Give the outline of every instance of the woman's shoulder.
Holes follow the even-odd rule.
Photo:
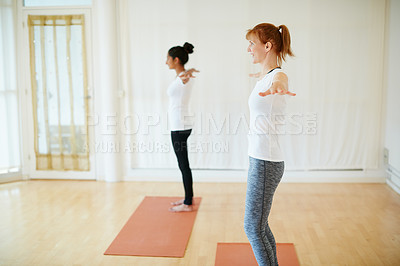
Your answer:
[[[280,68],[275,70],[271,73],[272,75],[270,76],[277,77],[287,77],[286,71]]]

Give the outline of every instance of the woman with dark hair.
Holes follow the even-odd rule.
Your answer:
[[[184,66],[188,61],[189,57],[189,54],[193,53],[194,46],[191,44],[186,42],[183,46],[176,46],[169,49],[166,63],[170,69],[176,70],[177,78],[169,85],[167,92],[169,99],[169,107],[168,111],[169,123],[171,131],[171,139],[174,150],[182,176],[185,193],[185,199],[172,203],[173,207],[169,210],[175,212],[192,211],[193,197],[193,185],[192,174],[189,163],[187,140],[191,133],[191,124],[188,123],[189,109],[189,101],[193,83],[192,78],[195,77],[191,74],[198,71],[194,69],[186,70]]]
[[[262,23],[247,32],[246,38],[249,42],[248,51],[253,58],[253,64],[260,64],[262,71],[255,76],[260,78],[248,99],[250,113],[249,138],[249,164],[245,210],[244,229],[251,245],[256,259],[259,265],[278,265],[275,239],[268,224],[268,219],[275,191],[283,175],[284,169],[284,158],[279,143],[277,127],[283,122],[276,120],[284,114],[286,103],[286,95],[295,96],[295,94],[288,91],[288,77],[280,68],[287,55],[293,56],[290,44],[290,36],[288,28],[284,25],[277,26],[267,23]]]

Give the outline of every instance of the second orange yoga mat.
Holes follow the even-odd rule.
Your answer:
[[[107,255],[147,256],[162,257],[183,257],[187,246],[200,202],[202,198],[194,198],[194,211],[190,212],[173,213],[169,211],[170,203],[182,199],[177,197],[145,197],[141,203],[114,240],[104,254]]]
[[[249,243],[217,243],[217,253],[216,255],[215,266],[258,266],[251,247]],[[293,243],[277,243],[277,252],[278,262],[280,266],[299,266],[297,255]]]

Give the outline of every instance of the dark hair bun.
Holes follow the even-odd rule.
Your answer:
[[[191,44],[187,42],[185,42],[184,46],[183,44],[183,49],[189,54],[193,53],[193,48],[195,47]]]

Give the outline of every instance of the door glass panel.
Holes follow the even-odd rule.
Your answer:
[[[88,103],[85,43],[84,34],[84,15],[71,15],[69,16],[29,16],[28,21],[30,33],[30,42],[33,107],[35,135],[36,166],[38,170],[89,170],[89,156],[86,143],[88,143],[87,110]]]

